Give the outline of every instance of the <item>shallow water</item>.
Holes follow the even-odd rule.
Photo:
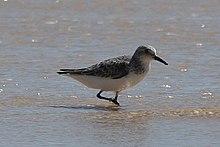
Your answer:
[[[219,120],[220,114],[220,93],[219,89],[220,77],[220,52],[219,48],[220,30],[219,10],[220,2],[216,0],[208,1],[177,1],[173,0],[147,1],[91,1],[49,0],[45,1],[19,0],[20,1],[6,0],[0,2],[0,118],[0,146],[109,146],[220,146],[220,128]],[[157,49],[158,55],[168,62],[169,66],[153,61],[151,70],[145,79],[135,87],[120,93],[119,101],[122,106],[117,108],[113,104],[96,99],[97,90],[89,89],[76,81],[57,75],[56,71],[64,67],[85,67],[108,58],[126,54],[132,54],[137,47],[148,43],[152,45]],[[106,93],[108,97],[113,93]]]

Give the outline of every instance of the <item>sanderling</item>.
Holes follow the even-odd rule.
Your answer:
[[[149,45],[145,45],[147,46],[139,46],[136,50],[133,56],[121,56],[114,58],[108,59],[96,64],[86,68],[74,69],[62,69],[61,68],[59,72],[56,73],[68,76],[82,83],[88,87],[96,89],[100,89],[100,90],[97,95],[98,98],[110,101],[117,105],[119,105],[118,101],[117,100],[119,92],[135,85],[144,79],[144,78],[148,72],[150,67],[150,63],[152,60],[156,60],[165,64],[165,66],[169,64],[156,55],[156,51],[155,48]],[[114,98],[107,98],[100,95],[104,91],[112,91],[116,93]]]

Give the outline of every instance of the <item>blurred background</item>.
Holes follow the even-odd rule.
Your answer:
[[[220,77],[220,52],[219,48],[220,30],[220,1],[216,0],[206,1],[148,0],[114,0],[110,1],[88,0],[77,1],[67,0],[0,0],[0,119],[0,146],[25,146],[92,146],[142,146],[219,146],[220,128],[219,122],[220,110],[220,93],[219,89]],[[146,78],[138,85],[121,93],[119,101],[122,106],[118,108],[112,104],[96,98],[97,90],[89,89],[80,83],[69,78],[57,75],[56,72],[61,68],[73,68],[86,67],[108,58],[124,55],[132,55],[137,47],[149,43],[157,49],[157,54],[170,64],[166,66],[158,62],[153,62],[152,67]],[[107,93],[111,97],[114,93]]]

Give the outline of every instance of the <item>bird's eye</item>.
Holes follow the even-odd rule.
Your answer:
[[[155,54],[152,50],[148,49],[146,49],[145,52],[147,55],[155,56]]]
[[[147,54],[151,54],[150,50],[151,51],[152,50],[146,49],[145,52]]]

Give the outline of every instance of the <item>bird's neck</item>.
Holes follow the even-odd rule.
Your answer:
[[[148,72],[150,67],[150,61],[143,61],[139,59],[132,58],[129,64],[130,68],[131,66],[130,70],[131,68],[130,72],[134,72],[136,74],[143,74]]]

